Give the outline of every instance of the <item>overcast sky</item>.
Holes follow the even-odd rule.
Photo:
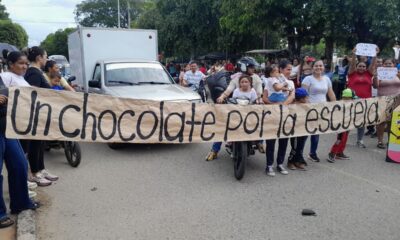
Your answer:
[[[83,1],[81,0],[2,0],[1,2],[6,8],[10,18],[15,22],[22,25],[26,31],[29,37],[29,46],[39,45],[41,41],[43,41],[48,34],[67,27],[74,27],[76,26],[74,18],[74,13],[75,5]]]

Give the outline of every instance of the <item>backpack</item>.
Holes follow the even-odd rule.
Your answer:
[[[210,76],[206,79],[207,85],[210,91],[211,97],[214,103],[216,100],[226,89],[230,81],[230,79],[231,73],[226,71],[220,71]]]

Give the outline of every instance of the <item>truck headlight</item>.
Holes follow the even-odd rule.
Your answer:
[[[190,102],[195,103],[202,103],[202,100],[200,99],[192,99],[194,100],[190,100]]]

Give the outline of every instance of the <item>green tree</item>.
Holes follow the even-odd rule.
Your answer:
[[[222,1],[218,0],[188,0],[184,1],[178,0],[158,0],[156,1],[149,1],[147,4],[135,25],[140,28],[148,28],[157,29],[159,33],[159,42],[160,50],[164,52],[166,56],[185,57],[189,56],[193,57],[210,52],[219,51],[229,53],[238,53],[247,50],[261,47],[263,37],[262,32],[247,33],[235,32],[221,26],[220,22],[221,14]]]
[[[18,48],[22,48],[27,46],[28,42],[28,36],[26,32],[23,27],[16,23],[14,23],[9,20],[0,20],[0,42],[3,42],[11,44],[17,46]]]
[[[86,0],[76,5],[75,14],[75,19],[80,25],[88,27],[118,27],[118,0]],[[120,0],[120,26],[123,28],[127,28],[130,21],[136,19],[142,11],[142,7],[143,3],[148,2],[141,0]]]
[[[1,0],[0,1],[0,20],[7,20],[9,19],[9,15],[6,11],[6,7],[2,4],[1,5]]]
[[[301,46],[305,44],[315,44],[319,42],[321,37],[318,33],[322,27],[319,21],[318,14],[312,6],[312,1],[306,0],[293,1],[289,0],[250,1],[242,0],[222,0],[222,11],[221,24],[232,31],[245,34],[256,33],[277,33],[286,38],[289,49],[295,56],[300,56]]]
[[[352,0],[333,1],[325,0],[317,0],[313,2],[314,11],[318,11],[321,17],[320,20],[325,26],[321,33],[326,42],[325,55],[330,60],[335,46],[343,46],[351,50],[357,42],[362,42],[374,43],[383,48],[390,46],[394,43],[395,38],[399,36],[400,25],[398,24],[400,17],[399,0],[391,0],[380,2],[369,0],[352,1]]]
[[[219,31],[219,15],[218,8],[214,6],[218,1],[210,0],[188,0],[184,1],[178,0],[160,0],[155,2],[153,6],[141,16],[138,22],[138,27],[149,28],[154,28],[159,31],[160,47],[169,56],[174,55],[179,56],[186,55],[194,56],[207,50],[205,46],[216,46],[217,40],[217,34]]]
[[[76,29],[73,28],[68,28],[64,29],[60,29],[55,32],[56,33],[51,33],[41,42],[40,46],[46,50],[49,56],[50,55],[63,55],[69,58],[68,53],[68,35]]]
[[[232,32],[241,33],[272,31],[281,33],[287,40],[289,49],[295,56],[299,56],[303,45],[315,45],[323,38],[326,45],[325,54],[329,60],[332,56],[333,50],[335,45],[340,46],[344,45],[348,48],[352,48],[356,42],[372,42],[377,44],[382,48],[391,44],[399,34],[400,7],[398,0],[379,1],[367,0],[354,1],[350,0],[331,1],[327,0],[301,0],[297,1],[287,0],[252,1],[238,0],[222,0],[222,11],[221,24]]]

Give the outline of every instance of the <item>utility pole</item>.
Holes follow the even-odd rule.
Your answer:
[[[118,8],[118,28],[120,28],[120,2],[121,1],[117,0],[118,5],[117,10]]]
[[[130,2],[131,1],[127,0],[127,4],[128,14],[128,28],[129,30],[131,26],[131,22],[130,9]]]

